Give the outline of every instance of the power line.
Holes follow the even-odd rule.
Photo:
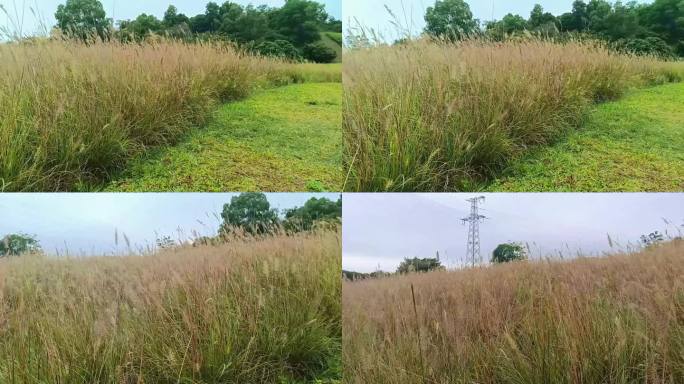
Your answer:
[[[465,200],[471,203],[470,215],[467,217],[462,219],[463,224],[469,223],[466,259],[469,258],[473,267],[477,264],[481,264],[482,260],[480,250],[480,245],[479,224],[488,217],[479,214],[479,204],[485,202],[485,197],[481,196]]]

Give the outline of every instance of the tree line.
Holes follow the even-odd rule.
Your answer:
[[[441,262],[438,251],[434,258],[405,258],[397,268],[394,274],[399,275],[413,273],[423,273],[446,270],[445,266]],[[492,253],[491,263],[498,264],[528,260],[528,255],[526,250],[521,243],[510,243],[499,244]],[[369,273],[364,273],[349,271],[343,271],[343,277],[350,281],[391,276],[391,273],[380,271]]]
[[[337,52],[322,40],[325,36],[335,43],[341,43],[342,22],[327,14],[324,5],[312,0],[286,0],[282,7],[256,6],[251,5],[245,6],[229,1],[219,4],[215,2],[208,3],[203,14],[188,16],[178,11],[177,7],[170,5],[161,20],[153,15],[144,13],[131,20],[120,20],[115,23],[108,17],[100,0],[67,0],[65,4],[59,5],[55,15],[57,22],[57,27],[65,36],[86,41],[95,37],[104,40],[116,39],[123,42],[139,42],[154,36],[162,36],[189,41],[218,40],[230,41],[253,52],[295,60],[306,60],[316,62],[333,62],[337,57]]]
[[[499,20],[488,21],[483,23],[474,18],[469,6],[464,0],[437,0],[433,6],[428,8],[425,15],[426,26],[424,31],[428,35],[441,38],[458,39],[471,36],[482,35],[495,40],[500,40],[531,35],[561,39],[588,37],[604,40],[612,47],[620,51],[641,54],[646,54],[669,58],[684,57],[684,3],[680,0],[656,0],[648,4],[632,1],[625,3],[619,1],[614,3],[604,0],[575,0],[571,11],[560,15],[554,15],[546,11],[537,3],[530,12],[528,17],[510,13]]]

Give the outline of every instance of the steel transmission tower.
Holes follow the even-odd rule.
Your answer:
[[[481,196],[466,200],[471,203],[470,215],[466,218],[462,219],[464,226],[467,222],[469,224],[467,248],[467,252],[466,257],[469,258],[473,267],[477,264],[483,263],[482,262],[480,251],[479,223],[487,218],[479,213],[479,208],[478,204],[485,202],[485,196]]]

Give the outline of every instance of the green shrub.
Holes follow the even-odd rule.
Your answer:
[[[254,46],[253,51],[265,56],[289,59],[294,60],[301,60],[301,53],[293,44],[286,40],[276,40],[274,41],[265,41]]]
[[[303,54],[304,58],[310,61],[320,63],[330,63],[334,61],[337,57],[337,53],[332,49],[321,42],[314,42],[316,43],[307,44],[303,49]]]
[[[663,40],[657,37],[648,37],[646,38],[636,38],[620,39],[614,43],[614,47],[620,52],[641,55],[653,56],[668,59],[676,57],[674,50]]]

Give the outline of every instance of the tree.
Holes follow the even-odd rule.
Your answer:
[[[90,39],[97,35],[103,40],[108,38],[110,29],[112,24],[111,20],[106,18],[106,14],[101,2],[97,0],[67,0],[65,5],[59,5],[55,15],[58,28],[67,36],[80,39],[85,41]]]
[[[176,246],[176,243],[171,236],[165,235],[160,237],[156,239],[157,246],[161,249],[170,249]]]
[[[322,27],[328,19],[328,15],[325,11],[324,6],[314,1],[306,0],[286,0],[286,2],[281,8],[274,11],[271,16],[271,22],[275,31],[289,40],[296,46],[301,47],[314,42],[320,40],[320,31]]]
[[[122,23],[121,26],[122,32],[130,34],[135,40],[141,40],[151,34],[160,33],[163,29],[163,23],[153,15],[148,15],[143,13],[134,20],[127,23]]]
[[[18,256],[27,253],[37,252],[41,250],[39,243],[34,236],[23,234],[11,234],[4,237],[0,242],[0,257]]]
[[[321,42],[316,42],[309,44],[305,45],[302,51],[304,58],[312,62],[321,63],[330,63],[334,61],[338,54],[331,48],[327,46]]]
[[[680,0],[655,0],[652,4],[643,7],[639,9],[640,18],[643,20],[643,25],[651,31],[655,33],[673,47],[680,56],[684,56],[684,1]]]
[[[278,215],[276,210],[271,208],[265,194],[261,193],[243,193],[237,196],[234,196],[229,204],[225,204],[221,215],[223,219],[223,230],[228,232],[232,228],[239,228],[248,233],[256,235],[271,233],[279,223]]]
[[[524,248],[521,244],[513,243],[505,243],[499,245],[493,252],[491,262],[494,263],[505,263],[514,261],[525,260],[527,259],[527,254]]]
[[[270,9],[264,6],[258,7],[248,6],[244,8],[237,4],[233,4],[229,7],[225,4],[221,7],[222,17],[222,21],[219,30],[220,33],[225,35],[241,44],[252,42],[274,41],[278,40],[283,41],[271,28],[269,24],[269,15]]]
[[[342,216],[342,200],[341,198],[334,202],[326,198],[311,198],[303,206],[289,210],[285,214],[286,221],[285,224],[286,229],[296,231],[309,230],[313,228],[315,223],[322,221],[334,222],[338,222]]]
[[[428,7],[425,16],[426,25],[425,32],[430,35],[436,37],[442,37],[454,40],[460,39],[475,34],[478,30],[479,22],[473,18],[469,5],[464,0],[437,0],[433,7]]]
[[[189,18],[183,14],[179,14],[177,9],[174,5],[170,5],[164,15],[162,22],[165,28],[171,28],[176,27],[180,25],[189,23]]]
[[[572,12],[563,14],[559,18],[562,30],[567,31],[576,31],[580,32],[584,31],[587,27],[589,23],[587,11],[587,5],[584,1],[580,0],[573,1],[573,7]]]
[[[654,56],[665,59],[670,59],[676,55],[672,47],[668,45],[665,41],[658,37],[648,37],[643,39],[637,38],[620,39],[615,42],[614,46],[618,51],[640,55],[645,55]]]
[[[557,21],[555,16],[552,14],[544,11],[542,5],[536,4],[531,12],[530,17],[527,23],[528,29],[543,32],[547,34],[553,32],[557,29],[556,26]]]
[[[491,22],[487,23],[486,28],[488,32],[488,35],[501,39],[508,35],[511,35],[525,30],[527,26],[527,21],[522,16],[518,15],[514,15],[509,13],[503,17],[500,21]]]
[[[444,268],[441,263],[437,258],[426,258],[422,259],[418,258],[411,258],[413,259],[406,258],[400,265],[397,270],[397,273],[404,274],[414,272],[429,272],[439,270],[443,270]]]
[[[665,240],[665,237],[658,231],[653,232],[647,235],[642,235],[640,239],[641,242],[644,247],[651,247],[656,246],[661,243]]]

